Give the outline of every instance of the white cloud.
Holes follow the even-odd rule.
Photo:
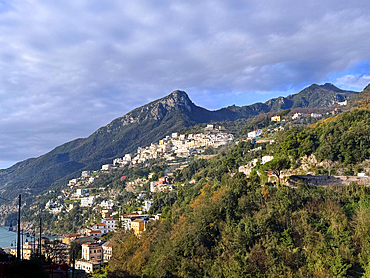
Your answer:
[[[4,2],[0,8],[0,133],[8,132],[8,137],[0,137],[0,145],[7,146],[16,141],[28,141],[43,147],[35,149],[22,149],[25,158],[38,155],[56,145],[78,137],[87,136],[102,125],[138,106],[165,95],[176,89],[185,89],[197,104],[211,108],[219,108],[225,103],[236,101],[241,105],[261,100],[260,95],[252,92],[282,92],[313,83],[325,82],[334,73],[340,73],[362,61],[369,61],[370,2],[366,1],[282,1],[261,0],[247,1],[192,1],[129,1],[67,0],[63,1],[13,0]],[[366,81],[365,77],[357,78],[344,78],[337,81],[355,85]],[[21,158],[9,152],[0,154],[0,160],[15,160]],[[353,76],[362,76],[366,72],[359,72]],[[19,147],[12,145],[16,154]],[[55,136],[57,130],[63,136]]]
[[[370,75],[346,75],[341,77],[336,80],[336,84],[354,89],[360,91],[365,88],[369,83],[370,85]]]

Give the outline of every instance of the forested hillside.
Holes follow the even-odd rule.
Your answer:
[[[292,167],[299,167],[295,162],[300,157],[313,154],[320,161],[326,159],[337,163],[338,167],[353,167],[369,158],[370,150],[370,110],[357,109],[304,128],[288,128],[279,134],[275,144],[254,144],[242,141],[228,152],[223,152],[211,160],[194,160],[187,168],[176,172],[175,177],[181,183],[176,192],[156,194],[150,213],[162,213],[161,220],[153,222],[139,239],[131,232],[120,231],[115,236],[114,256],[109,264],[110,277],[297,277],[370,277],[370,188],[353,184],[347,187],[311,187],[301,184],[296,188],[290,188],[283,184],[269,183],[265,176],[269,166],[258,165],[249,177],[237,171],[238,167],[259,156],[272,153],[275,159],[287,159]],[[263,146],[259,152],[248,152],[258,146]]]

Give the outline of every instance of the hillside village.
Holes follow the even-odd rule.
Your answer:
[[[268,127],[253,130],[247,133],[245,137],[235,143],[233,135],[222,132],[222,127],[215,128],[211,123],[205,127],[203,133],[191,134],[182,134],[174,133],[146,147],[138,147],[137,152],[113,159],[111,164],[103,164],[100,170],[90,171],[84,170],[78,178],[71,178],[55,199],[48,199],[45,204],[44,211],[57,216],[59,220],[76,208],[88,209],[94,213],[86,218],[83,227],[74,233],[65,235],[54,249],[60,250],[57,256],[58,260],[71,262],[68,252],[73,241],[81,245],[81,257],[75,261],[76,268],[90,273],[104,265],[111,258],[113,242],[109,239],[117,229],[132,230],[136,236],[140,237],[150,223],[160,219],[160,214],[153,215],[148,213],[154,201],[153,196],[163,191],[166,195],[179,185],[173,176],[173,171],[185,168],[193,157],[202,155],[208,147],[216,149],[229,144],[235,145],[242,141],[255,143],[255,148],[249,150],[248,153],[255,153],[256,158],[252,159],[245,165],[239,167],[237,171],[250,175],[256,165],[262,165],[272,160],[274,156],[266,152],[266,146],[274,144],[277,132],[283,131],[286,124],[299,125],[297,121],[309,117],[317,119],[339,113],[338,109],[324,115],[315,112],[307,116],[298,112],[291,115],[278,115],[272,116]],[[156,173],[152,172],[147,176],[130,180],[125,176],[120,176],[120,182],[125,185],[125,191],[134,193],[128,203],[138,209],[133,211],[124,211],[123,204],[116,200],[119,193],[108,187],[95,187],[102,175],[110,175],[121,168],[134,169],[140,166],[149,166],[152,160],[159,161],[168,165],[175,164],[171,172],[167,172],[165,176],[160,176],[153,180]],[[36,240],[28,242],[23,246],[22,253],[23,258],[29,258],[41,251],[46,257],[51,243],[44,237],[40,245]],[[276,180],[276,176],[270,172],[269,179]],[[16,249],[12,248],[9,253],[16,255]],[[56,193],[55,191],[48,191],[46,195]]]

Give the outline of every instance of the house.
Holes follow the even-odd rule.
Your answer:
[[[102,214],[102,218],[110,217],[112,215],[113,211],[113,209],[102,209],[101,214]]]
[[[87,178],[89,176],[91,172],[89,171],[82,171],[81,176],[81,178]]]
[[[103,218],[101,222],[106,224],[106,225],[108,232],[111,231],[115,231],[116,229],[116,224],[117,220],[113,219],[113,217],[105,217],[107,218]]]
[[[102,165],[102,170],[105,171],[103,170],[108,170],[112,169],[113,165],[111,164],[104,164],[106,165]]]
[[[92,273],[95,269],[100,269],[100,265],[103,260],[103,250],[99,243],[94,243],[89,242],[87,243],[82,244],[82,256],[80,260],[76,261],[75,268],[84,270],[88,273]]]
[[[71,242],[75,241],[75,239],[79,238],[81,235],[80,234],[72,233],[66,236],[62,239],[62,242],[69,245],[71,244]]]
[[[133,229],[134,233],[136,236],[140,236],[143,231],[145,231],[145,223],[144,219],[139,218],[132,221],[131,222],[131,229]]]
[[[102,247],[98,244],[100,243],[93,243],[90,242],[82,244],[82,259],[88,261],[92,262],[96,262],[100,263],[102,260],[103,259],[102,254]]]
[[[151,182],[150,185],[150,190],[151,192],[155,192],[164,191],[165,189],[169,189],[169,185],[173,183],[174,179],[167,176],[159,178],[159,180],[155,182]]]
[[[275,157],[271,156],[264,156],[263,155],[261,164],[264,164],[270,161]]]
[[[93,205],[91,204],[93,204],[95,200],[95,196],[91,196],[89,197],[81,198],[81,205],[79,206],[84,207],[89,207]]]
[[[271,117],[271,121],[280,122],[281,120],[280,116],[273,116],[275,117]]]
[[[91,230],[88,232],[88,236],[94,237],[98,237],[100,238],[103,234],[101,230]]]
[[[343,106],[347,105],[348,103],[348,101],[346,100],[342,102],[338,102],[338,105]]]
[[[76,191],[75,195],[78,196],[82,196],[89,192],[89,189],[83,188],[81,189],[76,189]]]
[[[99,224],[95,224],[92,228],[94,229],[92,230],[97,230],[101,231],[102,234],[104,234],[108,233],[107,225],[104,223],[97,223]]]
[[[248,133],[248,139],[252,139],[257,137],[261,135],[263,132],[261,129],[257,129],[257,130],[252,131]]]
[[[130,214],[125,214],[121,216],[120,221],[121,219],[122,228],[124,228],[126,230],[130,230],[132,227],[131,223],[136,219],[140,219],[139,218],[144,220],[148,220],[148,216],[146,215],[140,215],[137,213],[134,213]]]
[[[311,116],[313,118],[318,118],[322,117],[322,114],[316,113],[311,113],[310,117]]]
[[[103,255],[103,262],[107,262],[111,259],[112,255],[112,249],[114,242],[111,240],[106,242],[102,245]]]
[[[108,201],[104,200],[99,204],[99,206],[104,208],[105,209],[112,209],[113,207],[118,205],[118,202],[116,202],[109,200]]]
[[[293,120],[300,119],[302,116],[302,114],[300,113],[295,113],[292,117]]]
[[[101,231],[102,234],[107,234],[105,233],[111,232],[116,230],[116,220],[111,217],[105,217],[107,218],[103,218],[100,223],[94,225],[92,228],[95,231]]]

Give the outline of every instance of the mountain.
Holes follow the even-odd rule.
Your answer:
[[[87,138],[77,139],[57,147],[45,155],[20,162],[7,169],[0,170],[0,191],[3,197],[11,198],[22,192],[22,198],[31,198],[45,190],[54,182],[74,173],[75,175],[83,169],[98,169],[102,164],[111,163],[112,159],[134,151],[140,146],[145,146],[181,129],[195,124],[222,121],[231,121],[273,111],[298,107],[319,108],[327,107],[336,103],[357,95],[359,93],[339,89],[332,84],[318,85],[314,84],[298,93],[285,98],[281,97],[270,100],[265,103],[258,103],[244,107],[230,106],[213,112],[195,105],[184,91],[175,91],[165,97],[133,110],[122,117],[116,119],[107,125],[99,129]]]

